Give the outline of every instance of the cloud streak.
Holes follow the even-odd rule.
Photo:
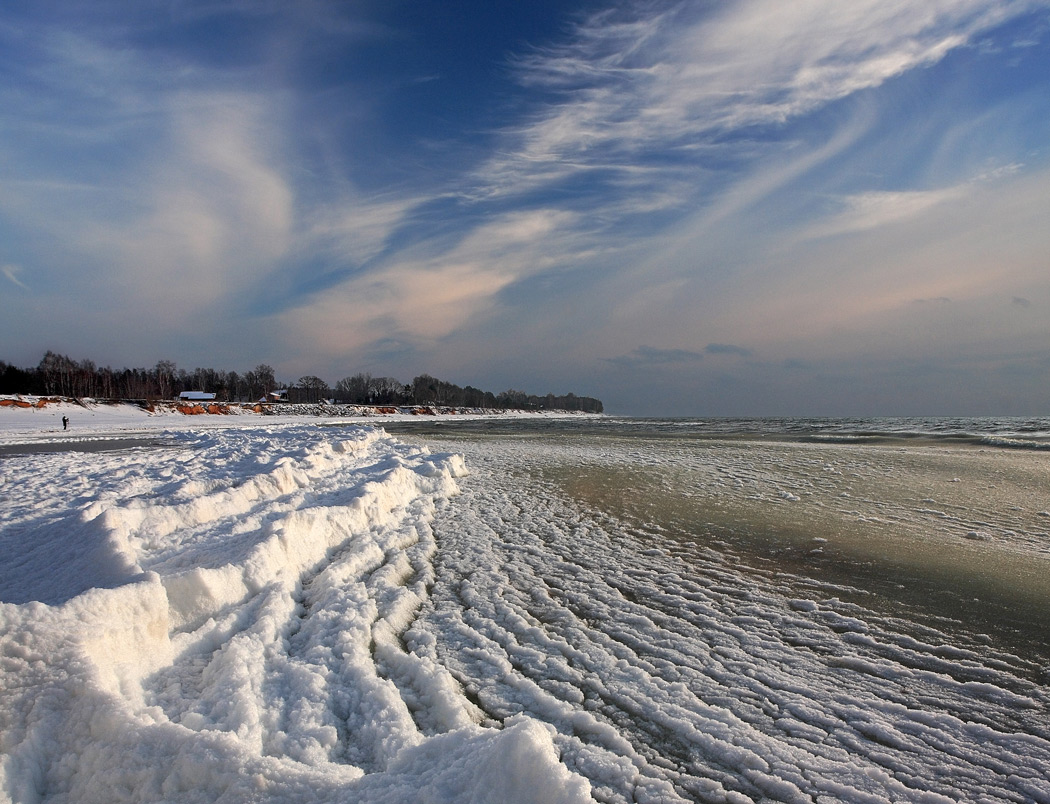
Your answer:
[[[636,369],[641,368],[656,368],[666,366],[684,367],[702,363],[706,357],[714,356],[719,357],[750,358],[755,353],[751,349],[732,344],[710,343],[700,351],[676,348],[659,348],[643,345],[637,347],[631,353],[611,358],[604,358],[607,362],[622,368]]]
[[[652,367],[666,365],[687,365],[699,363],[704,359],[704,353],[685,349],[672,349],[658,348],[640,345],[631,353],[612,358],[606,358],[607,362],[622,368],[634,369],[641,367]]]
[[[505,153],[488,164],[481,178],[493,193],[528,192],[588,171],[636,169],[650,155],[703,163],[709,147],[728,148],[726,137],[737,131],[778,124],[938,60],[1004,20],[1009,11],[975,0],[926,4],[864,0],[848,4],[814,0],[786,4],[770,0],[753,0],[714,7],[679,3],[653,13],[651,6],[625,7],[592,15],[579,25],[570,40],[560,46],[537,50],[517,63],[522,83],[553,93],[558,100],[535,114],[527,125],[507,131]],[[658,182],[667,171],[652,163],[649,175]]]
[[[573,253],[571,213],[554,210],[534,210],[503,215],[472,231],[451,249],[433,257],[392,259],[370,271],[351,277],[317,299],[307,298],[301,307],[281,313],[282,328],[294,338],[298,349],[333,356],[391,338],[428,346],[470,322],[476,322],[493,314],[499,293],[513,284],[549,268],[555,253],[560,261]]]
[[[11,264],[0,265],[0,272],[5,278],[16,286],[24,290],[29,290],[29,287],[20,280],[18,276],[21,272],[21,267]]]

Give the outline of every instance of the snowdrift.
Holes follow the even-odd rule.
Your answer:
[[[430,659],[407,652],[401,640],[434,581],[434,540],[429,524],[436,504],[457,493],[456,478],[466,474],[462,458],[400,443],[376,428],[256,427],[168,434],[174,446],[119,453],[29,455],[0,466],[5,527],[0,532],[4,561],[0,576],[0,798],[11,801],[176,801],[573,802],[590,800],[588,784],[561,764],[549,727],[525,717],[510,717],[500,729],[479,726],[480,717],[452,675]]]

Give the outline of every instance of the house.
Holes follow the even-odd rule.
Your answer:
[[[288,392],[289,393],[287,389],[280,389],[269,392],[264,401],[275,402],[289,402]]]
[[[198,391],[182,391],[179,396],[179,401],[213,401],[217,398],[215,393],[209,393]]]

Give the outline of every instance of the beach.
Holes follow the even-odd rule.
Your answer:
[[[292,420],[231,416],[76,425],[82,438],[113,447],[102,451],[8,452],[0,456],[2,712],[2,788],[11,801],[313,801],[1050,801],[1050,647],[1043,613],[1050,598],[1050,480],[1046,422],[991,421],[851,422],[565,419]],[[0,440],[7,448],[71,437],[7,423]]]

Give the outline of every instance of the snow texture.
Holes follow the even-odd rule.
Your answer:
[[[7,459],[0,470],[4,490],[0,622],[0,755],[0,791],[8,801],[461,801],[568,802],[587,800],[588,784],[559,763],[550,728],[533,719],[512,716],[498,729],[480,727],[458,684],[439,664],[406,651],[401,639],[433,582],[431,517],[434,501],[456,493],[455,479],[466,472],[461,458],[405,446],[376,429],[283,426],[170,433],[171,446],[118,453],[55,453]]]
[[[15,802],[624,802],[1050,802],[1050,690],[1029,657],[1001,651],[992,637],[951,628],[942,617],[912,622],[858,603],[864,592],[790,572],[785,562],[745,565],[742,552],[705,535],[700,514],[761,524],[760,510],[786,532],[821,513],[858,523],[853,534],[831,527],[806,535],[794,568],[849,539],[864,546],[875,532],[903,542],[923,533],[939,550],[1006,551],[1043,567],[1046,500],[1011,506],[965,500],[967,479],[941,485],[944,498],[886,496],[887,476],[903,470],[903,452],[865,452],[843,445],[700,446],[687,442],[500,438],[395,439],[379,428],[258,421],[154,429],[156,445],[97,452],[63,451],[0,456],[0,800]],[[0,446],[43,439],[10,427]],[[929,474],[934,457],[914,451],[908,459]],[[996,538],[976,541],[966,535],[977,529]],[[648,496],[633,502],[626,493],[647,488]]]

